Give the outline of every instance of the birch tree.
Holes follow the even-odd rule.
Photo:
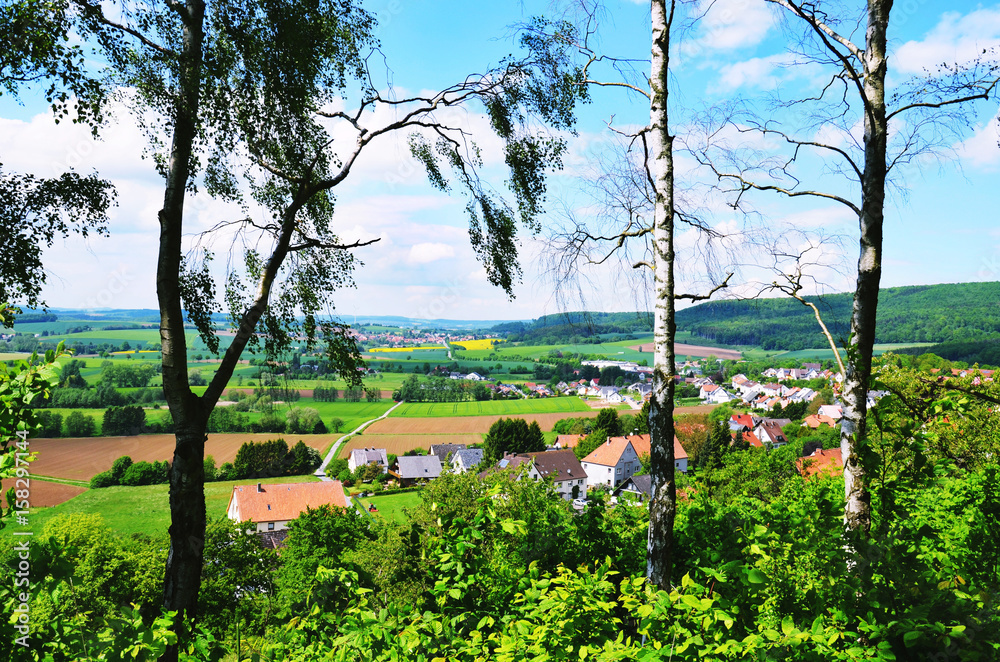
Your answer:
[[[676,302],[680,300],[702,301],[728,285],[729,277],[715,277],[715,285],[702,293],[677,292],[675,239],[678,223],[693,226],[709,238],[720,238],[711,228],[679,210],[675,200],[674,136],[671,130],[669,107],[670,45],[678,8],[675,1],[655,0],[650,5],[651,42],[648,74],[633,75],[636,63],[601,54],[590,44],[595,32],[596,7],[585,6],[585,26],[567,38],[568,31],[552,33],[552,42],[575,50],[581,61],[581,86],[615,88],[643,97],[649,104],[649,123],[637,132],[616,130],[622,149],[606,160],[597,158],[602,169],[597,184],[607,219],[606,227],[596,230],[583,221],[572,220],[569,229],[555,234],[550,269],[564,285],[581,276],[581,265],[610,265],[614,257],[625,267],[645,272],[635,280],[649,284],[654,311],[653,383],[649,419],[652,492],[647,549],[647,574],[651,581],[662,588],[669,588],[673,568],[676,503],[674,428]],[[593,70],[607,62],[622,76],[614,80],[600,78]]]
[[[888,177],[896,170],[942,147],[967,124],[972,101],[994,98],[997,90],[997,63],[987,60],[945,67],[908,81],[887,95],[886,83],[888,68],[887,37],[893,0],[868,0],[858,15],[848,15],[826,2],[802,3],[791,0],[767,0],[788,16],[791,24],[804,27],[804,35],[796,46],[798,64],[822,65],[829,72],[812,94],[791,102],[780,100],[773,105],[774,117],[762,117],[749,105],[733,103],[713,120],[707,143],[699,149],[700,160],[711,167],[732,196],[734,206],[740,207],[749,191],[771,191],[790,198],[801,197],[832,201],[844,206],[858,219],[859,254],[843,393],[844,407],[841,441],[845,481],[845,525],[853,532],[866,536],[872,524],[871,497],[866,469],[867,407],[876,325],[876,312],[882,269],[884,211]],[[802,183],[798,166],[812,156],[822,160],[826,171],[846,177],[851,190],[811,188]],[[714,140],[733,128],[738,135],[757,134],[788,147],[788,152],[775,156],[761,150]],[[861,144],[851,138],[855,123],[863,128]],[[824,130],[830,131],[843,140],[824,140]]]

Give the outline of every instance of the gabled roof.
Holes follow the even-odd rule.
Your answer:
[[[582,460],[585,462],[607,466],[616,466],[620,460],[622,455],[629,446],[629,442],[623,437],[613,437],[604,442]]]
[[[351,451],[351,458],[354,463],[359,466],[371,463],[376,463],[385,466],[388,462],[386,449],[364,448],[362,449],[356,448]]]
[[[613,494],[618,495],[623,491],[637,492],[651,498],[652,492],[650,475],[632,475],[614,490]]]
[[[431,444],[429,451],[430,455],[434,455],[443,458],[447,458],[448,455],[467,448],[467,444]]]
[[[587,477],[580,461],[572,450],[559,450],[557,451],[536,452],[524,454],[531,458],[535,468],[543,478],[552,477],[554,481],[575,480]]]
[[[482,448],[472,449],[467,448],[459,450],[452,454],[451,459],[453,465],[461,464],[467,467],[472,467],[477,465],[483,460],[483,452]]]
[[[419,456],[399,456],[397,460],[399,478],[408,479],[434,478],[439,477],[442,469],[441,461],[438,456],[431,455]]]
[[[284,521],[296,519],[307,508],[316,508],[325,504],[343,508],[348,507],[343,486],[338,480],[333,481],[281,484],[238,485],[233,488],[228,511],[232,512],[233,502],[236,502],[239,521],[267,522],[274,521]]]
[[[638,435],[629,435],[625,437],[617,438],[612,439],[627,439],[638,456],[647,455],[651,454],[651,434],[640,434]],[[674,454],[675,460],[687,459],[688,455],[675,434],[674,439]]]

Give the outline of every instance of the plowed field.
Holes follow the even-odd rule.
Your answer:
[[[350,455],[351,450],[358,448],[373,448],[386,449],[388,454],[402,455],[406,452],[418,448],[422,448],[426,450],[433,444],[451,443],[468,445],[482,443],[483,437],[479,434],[402,434],[398,435],[388,434],[366,434],[353,437],[342,449],[339,454],[340,458],[347,459]]]
[[[499,418],[520,418],[529,421],[536,420],[543,431],[551,430],[554,424],[560,419],[572,417],[595,417],[598,411],[589,412],[572,412],[528,414],[505,416],[477,416],[418,418],[390,417],[376,422],[366,429],[365,436],[380,434],[443,434],[447,435],[464,434],[483,434],[489,431],[490,426]]]
[[[34,479],[29,479],[29,503],[32,508],[39,507],[46,507],[58,505],[78,495],[86,490],[82,487]],[[2,486],[0,492],[5,494],[8,489],[15,486],[15,478],[1,480]],[[24,483],[15,487],[20,490]]]
[[[31,439],[30,450],[38,453],[37,460],[30,465],[31,474],[81,480],[88,480],[97,473],[110,469],[114,460],[123,455],[131,456],[133,462],[144,461],[149,462],[172,459],[175,442],[174,435],[163,434],[122,437],[107,437],[52,439]],[[290,447],[300,440],[322,453],[341,434],[299,435],[231,433],[227,434],[210,434],[205,447],[205,456],[213,455],[217,467],[226,462],[232,462],[240,446],[247,441],[265,441],[276,438],[284,438]]]

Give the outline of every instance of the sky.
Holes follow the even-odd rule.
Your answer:
[[[647,307],[649,291],[615,263],[584,269],[583,298],[567,302],[554,294],[552,275],[546,270],[547,237],[571,216],[588,219],[596,212],[584,186],[599,160],[616,142],[607,125],[626,132],[648,121],[648,101],[620,88],[601,88],[579,113],[578,136],[570,136],[565,171],[551,178],[547,212],[539,237],[522,230],[521,261],[525,274],[510,301],[501,289],[490,285],[469,244],[464,197],[436,192],[408,153],[404,134],[376,142],[338,190],[333,225],[342,239],[380,239],[356,252],[355,288],[335,292],[331,300],[335,313],[348,320],[369,315],[488,320],[529,319],[569,308],[614,311]],[[857,252],[857,222],[842,205],[817,200],[792,202],[766,193],[747,197],[754,214],[741,215],[705,189],[706,176],[683,146],[697,143],[696,120],[715,105],[741,99],[758,111],[765,108],[760,95],[796,96],[822,80],[823,70],[815,64],[798,64],[787,48],[798,27],[760,0],[719,0],[704,4],[702,21],[687,26],[672,59],[672,121],[679,140],[679,180],[690,182],[692,202],[707,223],[730,232],[749,227],[782,235],[786,227],[841,236],[842,248],[828,250],[817,291],[850,291]],[[146,142],[129,111],[121,107],[96,142],[84,127],[54,123],[43,100],[27,91],[19,102],[0,96],[0,159],[5,171],[54,176],[71,168],[83,174],[97,172],[117,186],[118,206],[113,210],[109,236],[60,240],[44,254],[48,283],[42,294],[51,308],[155,308],[155,260],[163,183],[143,154]],[[996,102],[979,103],[967,131],[946,141],[947,150],[938,159],[922,158],[900,169],[887,200],[883,286],[1000,280],[1000,226],[995,195],[1000,154]],[[376,73],[375,84],[400,96],[444,87],[518,52],[513,26],[539,14],[560,11],[556,3],[517,2],[461,3],[448,0],[375,0],[364,5],[377,15],[384,63]],[[909,78],[941,62],[962,62],[1000,44],[1000,3],[896,1],[890,32],[890,93]],[[601,52],[632,59],[638,72],[648,70],[649,12],[647,3],[610,2],[602,14],[595,41]],[[240,210],[202,196],[189,202],[187,227],[191,235],[238,216]],[[503,187],[498,141],[490,137],[480,108],[449,117],[474,131],[484,149],[486,168]],[[727,243],[716,271],[768,261],[759,247],[738,235]],[[856,194],[825,162],[814,159],[801,169],[807,187]],[[698,252],[682,253],[682,286],[699,292],[712,285]],[[739,269],[735,292],[750,292],[765,272]],[[857,139],[856,127],[841,135],[819,126],[814,134],[835,142]],[[678,239],[682,248],[692,249],[698,242],[691,231]],[[211,246],[217,255],[230,249],[226,237],[218,237]],[[787,232],[788,242],[801,247],[801,236]],[[764,139],[756,145],[765,151],[775,144]]]

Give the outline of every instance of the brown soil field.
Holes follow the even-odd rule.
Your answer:
[[[350,456],[350,451],[356,448],[385,448],[388,454],[401,455],[408,451],[418,448],[429,449],[430,445],[442,443],[475,444],[482,443],[483,437],[479,434],[452,434],[448,435],[436,434],[402,434],[398,435],[384,434],[366,434],[355,436],[346,443],[339,454],[339,458],[346,459]]]
[[[675,415],[688,414],[707,414],[717,407],[719,405],[713,404],[707,404],[704,405],[677,407],[674,411]]]
[[[365,436],[379,434],[483,434],[488,432],[491,425],[500,418],[521,418],[529,421],[536,420],[543,431],[551,430],[555,423],[563,418],[578,417],[592,417],[597,415],[597,411],[591,412],[574,412],[509,415],[418,418],[400,417],[390,417],[376,422],[365,429]]]
[[[173,435],[162,434],[124,437],[107,437],[48,439],[31,439],[30,450],[38,453],[37,458],[30,466],[32,474],[79,480],[89,480],[94,475],[110,468],[115,459],[124,455],[130,456],[134,462],[143,461],[151,462],[172,459],[175,441]],[[284,438],[290,447],[300,440],[322,453],[341,434],[301,435],[230,433],[226,434],[210,434],[205,447],[205,456],[213,455],[217,466],[234,460],[239,447],[246,441],[265,441],[276,438]]]
[[[741,352],[734,350],[712,347],[675,343],[674,347],[676,355],[681,356],[707,357],[711,355],[720,359],[741,360],[742,356]],[[651,342],[643,345],[632,346],[628,348],[641,352],[652,352],[654,346]]]
[[[29,484],[29,502],[31,507],[46,507],[58,505],[84,492],[87,488],[40,480],[32,478]],[[0,492],[5,494],[8,489],[15,486],[15,479],[11,478],[0,481]],[[15,489],[24,488],[22,484]]]

